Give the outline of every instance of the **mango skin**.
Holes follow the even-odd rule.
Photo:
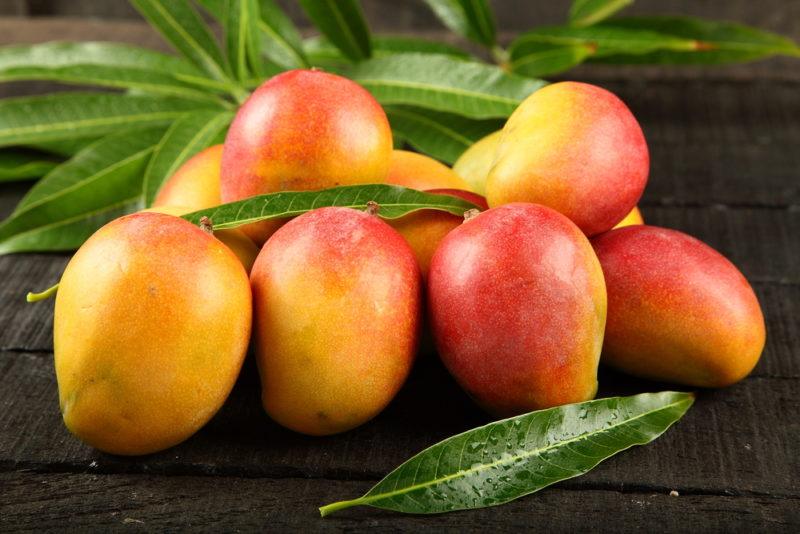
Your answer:
[[[392,227],[400,233],[410,246],[416,258],[424,280],[427,278],[430,267],[431,258],[442,239],[451,231],[463,223],[465,217],[438,210],[420,210],[396,219],[387,221]],[[479,195],[466,191],[455,189],[430,189],[429,193],[445,194],[458,197],[476,204],[480,210],[488,209],[485,199]]]
[[[602,361],[627,373],[646,378],[700,387],[721,387],[731,385],[748,375],[755,366],[763,350],[766,335],[763,315],[756,296],[748,282],[733,264],[715,250],[695,238],[674,230],[642,225],[617,229],[596,237],[593,244],[604,270],[608,294],[608,318]]]
[[[263,247],[251,274],[254,307],[256,356],[261,378],[263,406],[270,417],[285,427],[308,435],[329,435],[352,429],[373,418],[390,402],[405,381],[414,360],[420,325],[421,287],[419,270],[411,250],[401,236],[376,216],[346,208],[321,208],[297,217],[278,230]]]
[[[469,190],[484,196],[486,195],[486,183],[489,172],[494,162],[496,153],[502,134],[502,129],[488,135],[477,141],[464,152],[453,165],[453,170],[464,180],[469,184]]]
[[[393,150],[390,168],[386,183],[402,186],[418,190],[443,189],[449,189],[470,190],[469,185],[451,169],[442,163],[425,155],[403,150]]]
[[[342,185],[375,183],[384,183],[388,175],[393,145],[391,130],[385,112],[374,98],[362,87],[346,78],[316,70],[292,70],[273,77],[257,88],[239,110],[226,136],[222,158],[221,197],[224,203],[278,191],[315,190]],[[281,223],[272,220],[244,226],[243,231],[260,246]]]
[[[613,229],[636,225],[641,225],[645,224],[641,211],[638,207],[634,207],[622,220],[615,225]]]
[[[64,271],[55,303],[54,334],[55,365],[62,415],[67,428],[81,440],[102,451],[122,455],[141,455],[160,451],[184,441],[202,427],[221,407],[237,378],[248,346],[251,324],[251,296],[246,273],[234,255],[223,245],[194,225],[172,216],[154,213],[137,213],[112,221],[97,231],[77,252]]]
[[[597,391],[597,373],[606,315],[606,294],[601,268],[588,240],[579,229],[564,216],[544,206],[522,203],[515,203],[488,210],[467,221],[445,237],[433,257],[428,282],[429,319],[440,356],[448,369],[465,390],[486,410],[500,417],[591,399]]]
[[[154,211],[177,216],[221,205],[220,188],[220,170],[223,145],[214,145],[200,152],[185,162],[161,187],[149,211]],[[249,273],[260,249],[239,229],[214,230],[214,236],[231,249]]]
[[[627,106],[613,94],[597,86],[574,82],[561,82],[544,87],[531,95],[515,110],[505,125],[487,181],[486,196],[490,206],[494,207],[513,202],[531,202],[545,205],[567,216],[588,236],[609,230],[636,205],[646,185],[649,169],[649,153],[642,130]]]

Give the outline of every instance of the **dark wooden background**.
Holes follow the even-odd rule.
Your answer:
[[[762,360],[748,380],[725,390],[700,392],[696,405],[682,421],[653,444],[623,452],[588,474],[501,507],[429,517],[402,516],[369,509],[355,509],[321,520],[315,508],[332,501],[358,496],[400,462],[438,440],[486,421],[430,355],[422,356],[406,388],[379,418],[353,432],[329,438],[307,438],[284,430],[269,421],[260,408],[257,378],[250,360],[228,403],[213,421],[185,444],[145,458],[120,458],[99,453],[71,437],[61,424],[52,361],[52,302],[25,305],[24,293],[56,283],[69,257],[61,254],[29,254],[0,257],[0,530],[346,530],[354,529],[600,531],[800,532],[800,140],[800,61],[779,59],[751,65],[709,69],[614,68],[584,67],[568,75],[615,90],[631,107],[643,125],[653,155],[650,183],[641,205],[649,223],[685,230],[716,247],[741,268],[759,295],[768,323],[768,344]],[[121,1],[7,0],[0,2],[2,14],[30,16],[0,18],[0,44],[65,39],[115,39],[166,49]],[[800,1],[744,1],[639,1],[639,12],[680,12],[738,20],[800,38]],[[414,1],[370,1],[363,2],[374,26],[386,29],[436,31],[436,22]],[[496,1],[502,30],[510,30],[535,21],[558,22],[566,2]],[[634,380],[601,368],[600,396],[660,390],[671,386]],[[6,217],[28,186],[16,184],[0,186],[0,217]],[[0,96],[37,93],[54,88],[40,83],[0,85]]]

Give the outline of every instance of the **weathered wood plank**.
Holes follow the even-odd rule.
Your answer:
[[[62,472],[143,473],[171,475],[230,475],[252,477],[291,477],[377,479],[413,454],[448,436],[486,422],[485,418],[433,358],[421,360],[407,385],[390,407],[372,422],[346,434],[324,438],[305,437],[285,430],[268,420],[260,407],[258,383],[251,361],[230,398],[218,416],[190,440],[168,451],[142,458],[123,458],[99,453],[70,436],[61,423],[51,358],[43,355],[0,353],[0,429],[0,467]],[[800,467],[800,380],[752,378],[722,391],[702,391],[695,406],[681,422],[651,445],[630,450],[606,462],[588,475],[567,483],[567,487],[660,488],[676,487],[702,493],[800,496],[800,482],[795,478]],[[627,378],[604,368],[600,378],[600,396],[667,389],[672,386]]]
[[[545,532],[577,532],[683,531],[691,525],[709,532],[796,532],[800,525],[800,501],[794,498],[746,497],[683,494],[671,497],[667,492],[625,492],[594,490],[573,491],[556,486],[499,507],[434,516],[408,516],[367,508],[347,510],[324,519],[319,517],[316,507],[326,503],[363,494],[369,483],[350,481],[287,479],[252,479],[221,477],[164,477],[149,475],[106,476],[89,474],[43,475],[16,472],[0,474],[0,484],[4,489],[0,510],[0,528],[11,531],[72,530],[90,529],[94,531],[167,530],[217,531],[224,530],[265,530],[282,532],[335,531],[367,528],[378,531],[481,531],[489,528],[494,532],[538,530]]]

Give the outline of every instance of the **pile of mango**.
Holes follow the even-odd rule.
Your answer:
[[[55,306],[54,345],[61,411],[68,430],[87,443],[106,452],[129,455],[153,453],[188,439],[220,409],[234,384],[251,345],[258,365],[264,410],[279,424],[307,435],[329,435],[358,427],[382,412],[409,376],[422,338],[432,337],[440,357],[459,384],[485,410],[500,417],[590,399],[596,394],[599,361],[637,376],[696,387],[720,387],[742,380],[756,365],[765,344],[764,319],[754,291],[736,267],[709,246],[678,231],[645,225],[636,207],[649,175],[649,155],[643,132],[627,106],[611,92],[586,83],[562,82],[540,89],[522,103],[500,131],[474,144],[451,169],[427,156],[395,149],[385,111],[366,90],[345,78],[314,70],[294,70],[273,77],[256,90],[239,110],[223,144],[206,149],[187,161],[163,186],[152,209],[118,218],[102,227],[77,251],[63,274]],[[323,207],[289,220],[267,220],[220,232],[191,224],[178,215],[270,192],[323,189],[344,184],[389,183],[461,197],[482,208],[459,217],[443,211],[420,210],[388,223],[371,210]]]

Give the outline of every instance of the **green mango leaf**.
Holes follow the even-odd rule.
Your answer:
[[[210,29],[192,6],[188,0],[130,0],[132,4],[153,27],[179,52],[214,78],[218,80],[228,80],[230,69]]]
[[[186,112],[199,109],[207,109],[211,106],[192,101],[151,96],[134,96],[121,94],[68,92],[41,96],[0,99],[0,146],[23,145],[52,141],[90,137],[97,137],[116,130],[124,129],[128,130],[152,125],[166,125]]]
[[[634,0],[573,0],[569,13],[569,22],[571,26],[581,27],[593,25],[607,18],[627,6],[633,3]]]
[[[580,64],[595,53],[596,49],[594,45],[581,43],[577,44],[560,45],[532,42],[522,46],[511,48],[509,56],[509,66],[513,72],[530,77],[538,77],[551,75],[566,71]]]
[[[284,68],[306,68],[310,66],[304,53],[302,41],[298,30],[292,21],[274,0],[256,0],[260,7],[260,16],[254,19],[257,27],[261,34],[261,48],[264,54],[276,64]],[[197,0],[205,9],[220,22],[224,22],[225,3],[229,0]]]
[[[134,200],[140,201],[143,175],[149,158],[163,135],[163,128],[150,128],[116,133],[106,137],[91,145],[41,179],[22,200],[10,217],[0,224],[0,253],[39,250],[62,250],[78,245],[104,222],[109,214],[130,208]],[[60,231],[70,227],[69,235],[55,236],[51,232]],[[47,239],[37,240],[41,235],[48,235]]]
[[[66,138],[59,140],[35,142],[26,144],[25,147],[30,148],[66,158],[71,157],[83,149],[97,140],[97,138],[87,137],[81,138]]]
[[[227,56],[234,74],[239,81],[248,81],[251,72],[259,78],[264,72],[261,54],[261,37],[258,22],[260,18],[260,10],[257,0],[225,0],[224,5],[224,24]]]
[[[704,65],[751,61],[775,55],[783,55],[800,57],[800,48],[792,41],[779,35],[734,23],[711,21],[696,18],[664,16],[666,17],[645,17],[610,19],[601,26],[622,30],[636,28],[684,39],[695,40],[699,44],[692,50],[657,50],[644,54],[632,54],[622,49],[616,54],[590,58],[592,62],[598,62],[618,64],[697,64]]]
[[[0,82],[23,80],[44,80],[75,84],[139,90],[145,92],[213,102],[219,105],[224,102],[218,97],[178,79],[176,75],[194,77],[202,75],[193,66],[179,58],[140,48],[120,44],[96,42],[70,43],[64,42],[52,42],[34,45],[17,45],[0,47]]]
[[[366,59],[371,56],[371,42],[368,27],[358,0],[300,0],[301,5],[308,16],[318,29],[335,45],[339,48],[346,57],[354,61]]]
[[[54,168],[58,166],[59,162],[46,154],[35,151],[16,149],[11,150],[8,149],[0,151],[0,182],[5,182],[36,179],[42,177]]]
[[[285,68],[306,68],[310,66],[304,52],[302,40],[299,32],[292,21],[274,0],[260,0],[261,16],[258,22],[258,26],[263,36],[263,41],[262,45],[264,53],[275,63]]]
[[[98,209],[65,219],[52,222],[12,236],[0,241],[0,254],[24,252],[45,252],[70,251],[78,248],[99,228],[105,224],[119,217],[133,212],[140,208],[140,193],[132,197]]]
[[[451,30],[471,40],[490,48],[496,46],[496,29],[493,13],[486,0],[424,0],[443,23]]]
[[[214,229],[227,229],[268,219],[293,217],[317,208],[333,206],[361,209],[366,209],[370,203],[377,203],[378,207],[377,215],[386,219],[395,219],[412,212],[424,209],[432,209],[449,212],[461,216],[466,211],[478,207],[466,200],[448,195],[426,193],[398,186],[383,184],[369,184],[336,187],[324,190],[310,191],[279,192],[257,196],[184,215],[183,218],[197,225],[204,216],[210,219]]]
[[[688,51],[697,49],[698,44],[697,40],[664,34],[635,27],[626,28],[599,25],[586,27],[554,26],[537,28],[520,36],[512,42],[509,52],[511,58],[520,58],[540,50],[542,45],[561,46],[577,46],[582,45],[591,48],[595,56],[607,55],[616,53],[637,54],[644,54],[658,50],[671,50]]]
[[[202,150],[212,145],[221,133],[226,131],[233,118],[233,112],[199,111],[187,114],[174,122],[166,132],[156,148],[144,174],[143,188],[144,206],[151,206],[161,186],[170,177],[190,158]]]
[[[455,46],[445,43],[422,38],[402,36],[374,35],[372,39],[372,56],[377,59],[397,54],[408,53],[440,54],[466,60],[472,59],[468,53]],[[303,41],[303,46],[310,63],[317,67],[322,67],[337,71],[345,69],[351,62],[324,36],[313,36]]]
[[[358,64],[346,70],[346,75],[369,90],[382,105],[402,104],[456,114],[472,118],[507,118],[522,100],[546,83],[542,81],[510,74],[497,67],[435,54],[408,53],[373,59]]]
[[[532,493],[557,482],[584,474],[605,459],[632,446],[646,444],[658,437],[685,414],[694,401],[692,393],[661,392],[602,399],[537,411],[492,423],[449,438],[419,453],[393,471],[361,498],[334,503],[320,508],[322,516],[350,507],[364,505],[407,513],[429,514],[499,505]]]
[[[452,165],[464,151],[477,141],[489,134],[502,128],[503,119],[475,120],[456,115],[404,106],[387,106],[385,109],[395,136],[399,136],[417,150]]]

